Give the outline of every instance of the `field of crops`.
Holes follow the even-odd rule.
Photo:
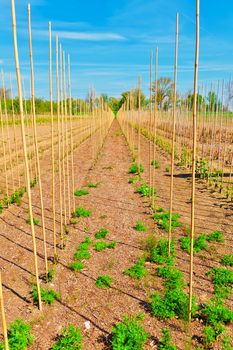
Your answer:
[[[17,40],[17,13],[11,0],[13,45],[12,50],[15,61],[15,77],[1,72],[0,105],[0,298],[0,349],[11,350],[39,349],[70,350],[147,350],[151,349],[166,350],[233,350],[233,344],[233,256],[232,251],[233,211],[233,117],[231,106],[232,80],[198,87],[199,36],[199,0],[196,0],[196,53],[194,75],[194,91],[185,99],[177,95],[179,17],[177,13],[176,21],[174,78],[171,82],[171,99],[160,100],[162,78],[158,79],[158,49],[150,53],[149,72],[150,95],[146,103],[143,96],[141,76],[137,77],[139,84],[120,99],[109,99],[90,88],[86,100],[72,95],[72,57],[64,51],[58,36],[54,36],[51,21],[48,26],[48,84],[51,100],[44,101],[36,98],[33,56],[33,37],[31,29],[31,8],[28,4],[28,41],[30,72],[30,98],[26,96],[22,79]],[[17,90],[12,89],[12,78],[17,85]]]

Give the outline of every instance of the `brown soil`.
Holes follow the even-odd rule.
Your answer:
[[[61,294],[61,299],[50,306],[43,306],[43,311],[39,312],[32,302],[30,294],[31,284],[34,280],[34,272],[30,227],[25,222],[27,218],[27,204],[25,199],[20,207],[12,206],[0,216],[1,255],[0,259],[4,285],[4,292],[7,322],[13,322],[17,317],[30,321],[35,339],[32,349],[49,349],[62,327],[72,323],[81,328],[84,338],[84,350],[109,349],[109,337],[113,324],[121,320],[124,314],[137,314],[144,311],[146,315],[144,322],[145,327],[151,336],[144,349],[155,349],[163,327],[170,326],[173,341],[180,350],[185,348],[185,325],[176,318],[166,321],[160,321],[152,317],[148,311],[147,303],[149,295],[154,291],[162,290],[162,282],[154,273],[156,265],[147,263],[149,274],[140,283],[121,273],[143,255],[143,240],[152,233],[158,238],[167,235],[156,227],[151,217],[148,202],[135,193],[135,186],[128,184],[129,175],[128,170],[132,160],[127,143],[119,128],[119,124],[114,121],[95,165],[91,164],[93,140],[86,140],[74,153],[76,187],[81,188],[89,181],[100,183],[98,187],[89,189],[90,194],[77,199],[76,204],[92,210],[92,215],[88,218],[79,220],[77,224],[70,226],[65,249],[59,251],[59,262],[56,269],[55,279],[50,286]],[[218,265],[219,257],[223,254],[230,253],[232,223],[229,215],[233,213],[224,207],[220,207],[221,202],[204,190],[203,185],[198,183],[199,189],[197,196],[197,230],[209,232],[215,229],[222,229],[227,243],[219,245],[211,243],[208,251],[195,256],[194,294],[198,297],[198,302],[204,302],[213,296],[213,286],[206,274],[211,267]],[[109,229],[108,241],[117,241],[116,248],[97,252],[91,247],[91,258],[85,261],[85,270],[79,273],[68,270],[78,243],[88,236],[95,240],[94,235],[102,226]],[[182,214],[182,222],[189,224],[190,203],[186,203],[190,198],[190,184],[183,172],[178,168],[176,169],[174,210]],[[161,163],[161,170],[156,170],[155,183],[158,194],[156,204],[168,210],[169,178],[164,170],[168,163],[165,155],[157,151],[156,159]],[[48,255],[53,255],[52,236],[51,179],[45,170],[50,167],[48,159],[43,158],[43,183],[46,206],[46,219],[48,239]],[[95,285],[95,281],[99,274],[111,275],[113,279],[112,287],[106,290],[98,289]],[[42,231],[40,225],[36,230],[40,272],[44,272]],[[179,249],[179,244],[177,244],[178,255],[177,260],[179,269],[188,277],[188,255]],[[142,137],[141,152],[142,162],[145,166],[144,181],[148,181],[148,141]],[[40,218],[38,187],[34,187],[33,192],[34,213],[36,217]],[[147,233],[137,232],[132,228],[138,219],[145,222],[148,228]],[[192,324],[192,333],[200,337],[202,330],[202,324],[196,320]],[[176,239],[185,234],[182,229],[178,229],[174,235]],[[90,330],[85,328],[85,321],[90,321],[91,326]],[[57,213],[57,225],[59,228],[59,213]],[[232,300],[228,300],[228,307]]]

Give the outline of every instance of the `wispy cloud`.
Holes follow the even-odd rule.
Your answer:
[[[58,34],[59,38],[62,39],[74,40],[85,41],[123,41],[127,38],[119,34],[110,32],[86,32],[66,31],[57,31],[56,34]],[[34,33],[35,35],[43,37],[48,35],[47,31],[43,30],[35,30]]]

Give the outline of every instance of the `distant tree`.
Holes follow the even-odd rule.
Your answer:
[[[173,91],[173,83],[171,78],[163,77],[162,77],[158,80],[157,81],[157,87],[158,87],[156,99],[157,105],[159,109],[166,108],[164,109],[168,109],[170,106],[172,101]],[[156,92],[156,80],[152,85],[152,89],[153,99],[155,98]]]

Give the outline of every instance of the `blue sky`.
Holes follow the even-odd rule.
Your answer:
[[[175,25],[175,18],[177,10],[180,15],[179,65],[178,72],[178,90],[183,93],[193,87],[194,48],[195,40],[195,0],[95,0],[83,1],[71,0],[67,1],[55,0],[32,0],[31,5],[33,42],[36,86],[36,96],[48,98],[48,42],[47,33],[48,21],[52,20],[53,34],[53,46],[55,50],[55,34],[58,33],[65,51],[71,55],[72,69],[72,88],[73,96],[86,97],[89,84],[94,84],[97,94],[106,93],[112,96],[119,96],[121,92],[136,86],[138,74],[142,74],[143,89],[148,96],[149,88],[149,56],[150,50],[159,47],[159,76],[173,76]],[[218,79],[229,79],[233,71],[233,1],[201,0],[201,40],[199,85],[204,82],[217,84]],[[15,78],[13,51],[10,0],[0,0],[0,66],[7,74],[11,72]],[[20,61],[22,74],[25,80],[25,87],[28,95],[29,89],[29,62],[27,28],[27,0],[15,0],[16,4]]]

